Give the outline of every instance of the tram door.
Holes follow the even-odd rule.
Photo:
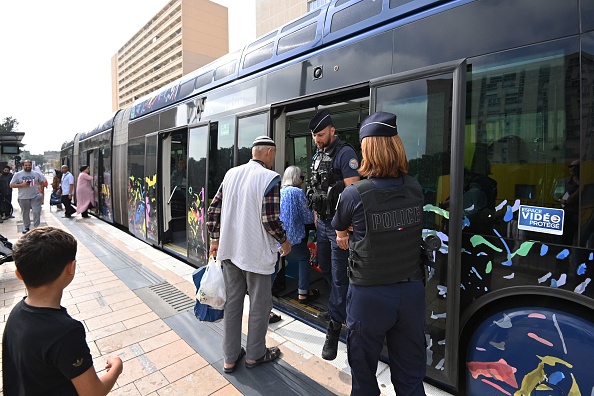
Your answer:
[[[460,254],[448,254],[448,252],[460,252],[462,221],[463,162],[464,124],[463,113],[464,107],[466,63],[462,61],[422,69],[371,82],[371,112],[384,111],[396,114],[398,133],[404,144],[409,164],[409,175],[417,179],[422,186],[425,198],[424,207],[424,236],[430,234],[437,235],[441,241],[441,248],[436,254],[436,262],[431,270],[426,289],[426,334],[428,375],[455,386],[457,375],[457,364],[460,282]]]
[[[160,135],[160,166],[158,178],[159,197],[158,198],[160,213],[161,244],[165,248],[187,257],[187,226],[186,216],[187,204],[187,183],[188,135],[186,130],[167,132],[167,133]]]
[[[99,165],[100,163],[100,150],[95,149],[93,150],[87,151],[86,163],[80,165],[88,165],[90,169],[89,175],[93,178],[92,184],[93,190],[93,208],[89,208],[89,212],[99,215],[99,199],[98,190],[97,186],[99,185],[98,180],[98,176],[100,173]]]
[[[361,120],[369,114],[369,89],[365,88],[333,96],[320,97],[316,102],[317,107],[310,107],[311,102],[294,105],[275,119],[275,133],[274,138],[277,145],[277,154],[276,171],[282,175],[286,167],[294,165],[300,168],[305,181],[301,186],[305,193],[311,177],[311,160],[317,150],[308,124],[318,110],[326,109],[330,112],[337,136],[352,145],[357,153],[361,152],[358,136],[358,131]],[[317,263],[317,256],[316,236],[314,230],[310,229],[308,236],[308,245],[311,255],[310,288],[320,290],[320,298],[307,304],[303,304],[298,301],[298,285],[299,273],[298,266],[290,265],[283,261],[275,281],[274,292],[280,303],[288,306],[295,312],[310,321],[318,312],[326,310],[330,292],[330,288],[322,277],[320,268]],[[325,322],[320,319],[319,324],[324,326]]]

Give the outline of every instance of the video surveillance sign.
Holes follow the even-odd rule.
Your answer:
[[[563,235],[564,209],[558,209],[543,207],[520,205],[519,212],[518,229],[536,232],[558,235]]]

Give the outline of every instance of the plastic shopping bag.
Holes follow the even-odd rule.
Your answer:
[[[197,319],[204,322],[218,322],[222,320],[224,316],[224,311],[210,307],[210,306],[202,304],[197,300],[194,309],[194,313]],[[200,284],[207,267],[205,266],[196,270],[192,275],[194,283],[196,287],[196,292],[200,288]]]
[[[212,257],[210,257],[204,274],[200,283],[200,287],[195,298],[202,304],[206,304],[216,309],[223,309],[226,301],[226,294],[222,266],[221,262],[217,261]]]

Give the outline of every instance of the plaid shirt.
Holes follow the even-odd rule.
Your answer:
[[[280,180],[264,195],[262,206],[262,223],[266,231],[277,241],[282,244],[286,241],[286,233],[282,226],[280,219]],[[207,212],[207,227],[211,239],[219,239],[220,233],[220,225],[221,209],[223,197],[223,185],[221,185],[216,195],[210,205]],[[263,165],[260,161],[254,160]]]

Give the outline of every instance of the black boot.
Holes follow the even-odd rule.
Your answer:
[[[327,330],[326,337],[322,352],[322,358],[326,360],[333,360],[336,358],[337,354],[338,345],[342,324],[333,320],[330,320]]]

